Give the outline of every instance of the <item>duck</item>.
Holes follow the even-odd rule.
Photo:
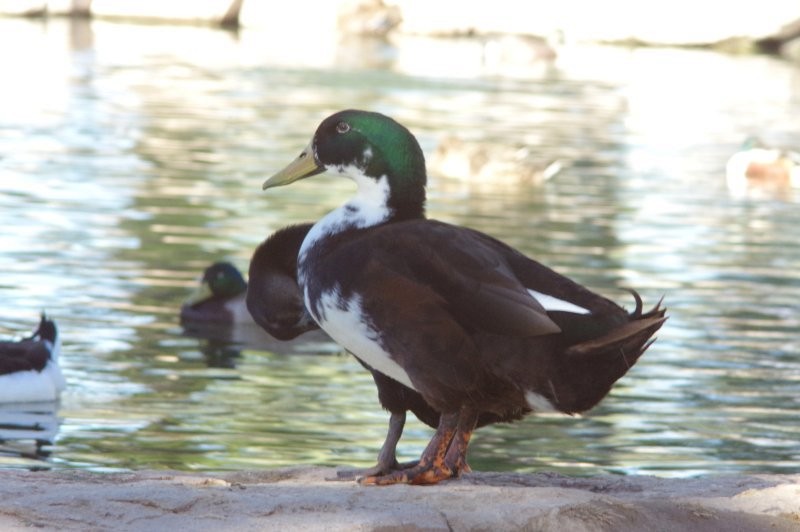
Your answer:
[[[283,340],[291,340],[308,331],[320,329],[306,309],[297,279],[297,256],[303,241],[313,224],[306,223],[285,227],[272,234],[257,247],[251,259],[249,271],[250,282],[247,294],[247,305],[255,321],[270,335]],[[378,399],[382,407],[390,413],[388,432],[379,452],[376,464],[370,468],[342,470],[337,472],[337,480],[387,473],[394,470],[412,466],[414,462],[399,463],[396,450],[403,432],[408,411],[412,413],[421,421],[434,429],[439,423],[439,413],[426,403],[420,394],[359,361],[371,373],[378,391]],[[481,418],[479,424],[487,424],[496,420],[490,414]]]
[[[752,187],[767,189],[783,190],[800,187],[800,153],[784,149],[769,147],[758,137],[750,136],[742,144],[740,150],[734,153],[728,160],[726,164],[726,178],[729,189],[735,192],[740,192]]]
[[[246,298],[247,284],[240,270],[233,263],[226,261],[220,261],[210,264],[204,271],[199,284],[193,292],[184,302],[180,311],[180,317],[181,323],[213,323],[223,325],[232,325],[238,323],[253,323],[246,306]]]
[[[60,340],[55,322],[42,313],[37,327],[30,335],[19,340],[0,341],[0,403],[52,402],[58,400],[61,392],[65,389],[65,380],[58,362],[60,351]]]
[[[481,231],[426,218],[425,209],[427,175],[424,155],[416,138],[404,125],[381,113],[352,109],[336,112],[321,122],[308,144],[292,162],[262,183],[263,190],[286,185],[326,172],[351,179],[356,185],[355,195],[314,224],[303,240],[297,258],[297,279],[308,313],[330,337],[372,369],[416,392],[439,415],[436,430],[414,466],[360,478],[364,485],[435,484],[471,471],[466,458],[470,439],[482,416],[491,415],[495,421],[511,422],[533,413],[580,414],[597,405],[648,349],[667,317],[661,301],[645,313],[638,293],[633,313]]]
[[[430,166],[434,173],[447,177],[468,180],[471,184],[488,186],[509,185],[539,185],[553,178],[563,170],[565,165],[561,159],[542,160],[536,159],[530,146],[507,146],[501,143],[493,143],[467,140],[453,135],[447,135],[439,142],[432,158]]]
[[[272,323],[263,321],[264,312],[273,309],[285,311],[290,307],[293,313],[302,302],[297,293],[287,292],[280,274],[282,264],[272,264],[268,258],[270,254],[263,254],[264,242],[255,253],[255,262],[263,267],[253,269],[250,279],[246,281],[241,271],[231,262],[221,261],[213,263],[205,269],[198,286],[181,307],[180,321],[186,335],[207,340],[207,344],[201,348],[210,366],[225,367],[234,367],[240,346],[284,354],[292,354],[305,351],[309,343],[324,345],[332,343],[330,338],[318,328],[311,318],[299,314],[297,323],[289,324],[283,322],[284,317],[278,314],[271,315]],[[258,305],[248,309],[248,294],[259,293]],[[306,332],[310,332],[299,342],[287,342]]]

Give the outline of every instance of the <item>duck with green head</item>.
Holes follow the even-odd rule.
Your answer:
[[[635,312],[628,311],[481,232],[425,218],[426,167],[422,150],[413,135],[403,125],[379,113],[347,109],[325,119],[296,160],[264,183],[264,189],[284,185],[327,171],[352,179],[358,187],[355,196],[315,224],[302,242],[297,263],[298,280],[308,312],[331,337],[372,369],[418,393],[440,415],[436,431],[415,467],[362,478],[366,484],[433,483],[468,472],[466,453],[469,440],[481,417],[510,422],[532,412],[554,411],[569,414],[585,411],[597,404],[643,353],[665,320],[663,307],[643,312],[638,294]]]
[[[182,323],[198,322],[231,325],[235,323],[252,322],[245,303],[245,296],[247,289],[247,283],[238,268],[230,262],[220,261],[212,264],[205,269],[199,284],[192,294],[187,298],[181,308],[180,317]]]

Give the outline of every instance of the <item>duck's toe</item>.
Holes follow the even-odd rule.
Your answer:
[[[400,469],[384,475],[367,476],[359,479],[359,483],[363,485],[374,485],[379,486],[397,484],[409,484],[426,485],[435,484],[443,480],[452,479],[455,475],[454,471],[444,465],[444,460],[426,465],[422,464],[417,465],[408,469]]]

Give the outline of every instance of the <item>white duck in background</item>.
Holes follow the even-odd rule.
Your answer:
[[[778,192],[800,187],[800,153],[794,151],[766,146],[758,137],[748,137],[742,145],[740,150],[732,155],[726,165],[726,177],[728,188],[734,193],[741,194],[750,189],[772,190]]]
[[[38,327],[31,335],[20,340],[0,341],[0,403],[22,403],[56,401],[65,387],[65,381],[58,363],[60,348],[60,340],[55,322],[42,315]]]

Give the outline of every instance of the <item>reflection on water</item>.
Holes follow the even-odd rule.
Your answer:
[[[800,146],[799,69],[771,58],[730,56],[700,51],[566,48],[555,62],[509,73],[484,65],[470,40],[438,41],[405,37],[400,46],[354,42],[293,62],[292,47],[246,31],[239,36],[206,29],[56,21],[0,20],[3,43],[25,54],[0,54],[0,301],[0,334],[24,328],[44,308],[58,320],[63,336],[62,366],[69,384],[60,408],[61,427],[45,463],[0,457],[0,467],[39,465],[107,470],[144,467],[213,470],[307,464],[371,465],[383,438],[388,417],[379,408],[371,378],[353,359],[316,337],[289,344],[263,342],[244,333],[191,335],[178,326],[177,309],[206,264],[228,258],[243,268],[263,236],[286,224],[317,219],[352,193],[352,185],[334,180],[310,182],[266,195],[259,190],[264,177],[287,162],[303,146],[320,119],[341,107],[371,108],[391,114],[414,130],[429,155],[448,134],[489,143],[528,144],[545,160],[566,160],[566,169],[542,186],[465,182],[432,174],[429,215],[484,230],[629,306],[633,304],[621,287],[634,286],[651,303],[665,293],[671,316],[658,341],[604,403],[584,418],[530,418],[517,425],[484,428],[475,436],[470,459],[476,469],[640,472],[673,475],[741,471],[797,471],[800,434],[800,251],[795,230],[800,224],[797,190],[766,197],[731,196],[725,188],[723,165],[745,136],[756,133],[779,145]],[[431,432],[416,421],[409,423],[400,453],[410,458],[420,453]]]

